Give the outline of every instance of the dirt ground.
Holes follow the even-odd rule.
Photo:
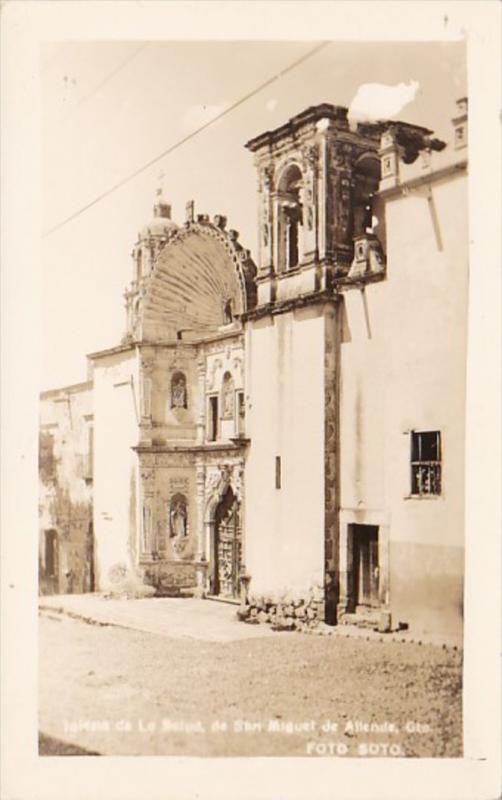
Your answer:
[[[117,627],[91,625],[64,617],[40,617],[40,754],[74,754],[75,749],[105,755],[195,755],[199,756],[268,755],[347,757],[354,756],[459,757],[462,753],[461,697],[462,654],[431,645],[405,644],[350,638],[315,637],[296,633],[279,633],[274,636],[227,642],[211,642],[161,636]]]

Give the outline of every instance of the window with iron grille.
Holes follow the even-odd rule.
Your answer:
[[[418,432],[412,431],[411,436],[411,495],[416,496],[441,495],[441,435],[439,431],[430,431]]]

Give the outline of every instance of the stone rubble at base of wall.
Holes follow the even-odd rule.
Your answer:
[[[324,621],[325,611],[325,605],[322,591],[312,591],[310,598],[285,596],[280,599],[265,596],[261,597],[250,597],[247,602],[237,613],[238,618],[242,621],[249,624],[269,624],[273,630],[282,630],[286,631],[297,630],[301,631],[315,628],[320,622]]]
[[[431,644],[456,651],[463,651],[462,644],[451,641],[446,637],[411,634],[403,629],[387,627],[380,629],[368,621],[356,625],[351,622],[354,615],[347,614],[347,619],[340,617],[338,625],[327,625],[324,621],[325,605],[322,599],[322,590],[314,591],[310,598],[294,598],[286,596],[279,600],[268,597],[249,597],[247,603],[236,612],[237,619],[248,624],[268,624],[274,631],[295,631],[313,635],[363,639],[369,641],[392,642],[406,644]]]
[[[382,633],[376,627],[362,626],[356,626],[342,621],[336,626],[327,625],[323,619],[324,611],[316,607],[316,603],[312,601],[307,601],[302,604],[297,601],[284,606],[284,603],[260,606],[259,604],[247,604],[244,610],[239,609],[236,615],[239,620],[249,624],[268,624],[274,631],[291,631],[320,636],[328,636],[340,638],[356,638],[360,640],[425,645],[430,644],[455,651],[463,651],[462,643],[454,643],[441,637],[430,638],[426,635],[403,635],[398,631],[392,630]]]

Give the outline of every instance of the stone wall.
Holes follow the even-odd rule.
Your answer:
[[[250,595],[239,611],[237,616],[240,620],[249,624],[269,624],[273,630],[281,631],[304,630],[316,627],[320,622],[324,622],[325,612],[324,592],[322,587],[316,585],[311,588],[309,593],[303,596],[296,596],[292,594],[255,596]]]
[[[94,542],[92,520],[92,391],[91,384],[79,384],[58,390],[43,393],[41,398],[40,417],[41,426],[39,443],[39,590],[41,594],[92,592],[94,585]]]

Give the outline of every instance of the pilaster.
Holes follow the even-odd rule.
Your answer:
[[[381,135],[381,145],[379,150],[379,154],[381,162],[381,175],[380,190],[392,188],[399,184],[399,148],[396,137],[396,132],[392,129],[388,129]]]
[[[309,263],[315,260],[318,249],[318,205],[316,201],[318,190],[319,154],[317,144],[310,144],[305,146],[303,150],[304,184],[302,194],[303,216],[303,255],[302,262]]]
[[[140,440],[141,444],[152,444],[152,403],[153,381],[154,359],[154,350],[150,350],[142,349],[140,357]]]
[[[140,468],[140,483],[141,513],[140,528],[141,532],[140,543],[140,561],[151,560],[156,552],[156,545],[154,533],[155,499],[155,472],[153,468],[144,466]]]
[[[324,306],[325,332],[324,357],[324,396],[325,400],[324,441],[324,496],[325,500],[324,517],[324,562],[325,584],[324,588],[325,604],[325,619],[328,624],[334,624],[336,620],[336,610],[339,592],[339,473],[339,306],[333,302]]]
[[[206,358],[204,353],[199,353],[197,361],[197,390],[198,394],[197,403],[196,434],[196,440],[197,444],[203,444],[205,438],[206,416]]]

